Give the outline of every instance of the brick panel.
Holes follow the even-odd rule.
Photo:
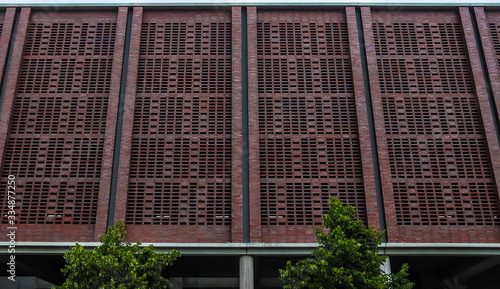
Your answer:
[[[498,238],[499,212],[497,188],[490,156],[493,151],[485,131],[489,131],[484,99],[476,95],[481,93],[478,86],[474,59],[470,59],[470,47],[466,44],[474,39],[474,35],[466,30],[458,11],[427,12],[423,11],[394,12],[362,8],[366,46],[375,48],[367,51],[375,118],[389,239],[392,242],[491,242]],[[486,234],[474,234],[470,231],[484,231]]]
[[[131,60],[138,68],[130,73],[138,77],[128,80],[136,83],[129,83],[125,116],[126,124],[132,124],[132,131],[124,133],[123,145],[131,147],[125,149],[121,162],[130,162],[122,167],[121,174],[128,174],[128,187],[119,189],[128,191],[127,196],[120,192],[116,202],[123,202],[126,198],[126,207],[119,203],[117,217],[125,219],[130,240],[165,242],[227,242],[231,240],[232,209],[232,87],[232,19],[230,10],[214,11],[160,11],[136,9],[133,33],[137,34],[140,26],[140,43],[132,42],[132,49],[139,47],[139,53],[131,55]],[[164,232],[157,235],[148,234],[155,230]],[[131,128],[124,125],[125,130]]]
[[[478,16],[478,21],[485,21],[481,23],[481,31],[486,38],[483,43],[484,46],[487,46],[488,50],[494,52],[494,55],[488,55],[488,57],[494,57],[496,61],[497,67],[497,72],[500,67],[500,12],[496,11],[485,11],[481,8],[476,8],[476,13]],[[488,26],[483,28],[482,24],[486,24]],[[489,61],[493,60],[488,58],[488,62]]]
[[[1,183],[5,186],[8,174],[16,176],[17,221],[19,233],[23,241],[93,241],[98,233],[104,233],[107,215],[100,210],[108,205],[111,163],[117,108],[118,90],[112,86],[119,86],[123,48],[123,36],[124,22],[126,10],[120,9],[121,13],[115,11],[89,12],[81,11],[47,12],[23,10],[16,48],[23,52],[15,55],[20,58],[18,67],[12,65],[11,70],[20,73],[17,82],[12,81],[7,93],[12,95],[13,103],[9,112],[11,116],[3,158]],[[51,229],[59,232],[51,235]]]
[[[14,22],[15,14],[15,8],[8,8],[0,12],[0,88],[3,87],[4,70],[7,58],[7,55],[10,47],[11,35]]]
[[[356,207],[358,218],[367,220],[363,179],[363,175],[357,119],[357,111],[352,72],[349,39],[345,13],[341,10],[321,11],[275,11],[257,10],[257,27],[256,44],[257,64],[256,76],[257,82],[257,95],[250,95],[250,102],[258,104],[249,108],[258,110],[249,113],[258,116],[258,125],[254,136],[258,137],[258,158],[250,159],[259,162],[259,178],[254,179],[258,184],[259,191],[252,189],[251,194],[260,193],[260,219],[263,242],[314,242],[313,227],[321,225],[323,214],[327,208],[326,201],[332,196]]]
[[[481,7],[474,7],[478,29],[481,37],[481,43],[489,79],[489,83],[491,87],[488,91],[493,98],[497,109],[497,119],[498,117],[498,112],[500,108],[500,13],[497,11],[486,11]],[[498,167],[500,164],[500,154],[492,154],[492,162],[494,167],[497,167],[495,176],[497,181],[497,187],[500,180],[500,176],[498,172]],[[490,146],[494,146],[494,139]]]

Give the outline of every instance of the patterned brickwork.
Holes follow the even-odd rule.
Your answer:
[[[282,11],[278,12],[257,10],[257,41],[258,121],[260,184],[260,210],[262,230],[262,241],[267,242],[290,242],[313,241],[312,226],[320,225],[329,195],[357,207],[358,218],[366,220],[366,211],[362,177],[362,170],[351,64],[346,19],[343,11],[313,12]],[[299,237],[292,229],[302,232]]]
[[[3,24],[4,26],[3,22],[4,22],[5,13],[4,11],[0,11],[0,38],[1,38],[3,30]]]
[[[388,242],[500,242],[499,188],[500,156],[494,122],[500,109],[500,12],[482,7],[395,11],[361,6],[361,20],[354,7],[298,10],[246,7],[247,39],[242,39],[242,9],[237,6],[213,9],[153,8],[138,7],[97,10],[46,9],[10,8],[0,11],[0,65],[2,96],[0,119],[0,187],[6,188],[9,174],[16,176],[16,219],[21,241],[97,241],[97,235],[104,232],[109,216],[126,221],[129,241],[190,243],[243,242],[247,225],[252,243],[315,242],[312,227],[320,225],[330,195],[356,207],[358,218],[380,229],[379,207],[383,202]],[[372,153],[378,157],[382,190],[376,190]],[[371,95],[376,134],[370,135],[367,101]],[[364,36],[368,76],[362,68],[360,33]],[[114,165],[118,167],[116,199],[110,193]],[[247,175],[242,164],[249,160],[249,201],[244,196]],[[120,137],[119,163],[113,163],[114,147]],[[123,56],[126,37],[130,39],[129,55]],[[241,83],[248,77],[248,102]],[[126,59],[127,79],[119,79]],[[123,112],[118,112],[119,95],[123,94]],[[247,63],[242,63],[242,48],[247,48]],[[244,125],[248,126],[248,144],[244,143]],[[18,21],[15,39],[11,39],[16,16]],[[125,31],[128,19],[132,19],[130,35]],[[116,135],[117,121],[121,120],[121,135]],[[8,216],[7,207],[2,206],[0,214]],[[377,146],[373,148],[369,138],[374,136]],[[248,107],[248,123],[242,118]],[[0,202],[6,203],[6,194],[1,194]],[[8,218],[2,220],[4,234]],[[480,38],[473,32],[476,25]]]
[[[132,232],[144,225],[152,225],[172,232],[162,241],[169,242],[196,240],[181,233],[183,226],[213,231],[202,238],[206,241],[215,242],[230,241],[229,231],[231,224],[232,119],[232,32],[231,13],[227,11],[212,12],[164,11],[151,11],[145,10],[142,21],[134,112],[126,217],[126,222]],[[214,227],[224,231],[223,236],[216,235]]]
[[[393,13],[381,10],[372,12],[372,31],[375,53],[368,55],[376,66],[370,68],[377,73],[376,84],[372,86],[379,146],[382,151],[381,163],[390,241],[417,241],[440,242],[420,236],[413,236],[407,232],[439,231],[444,226],[462,226],[461,230],[467,230],[467,226],[498,226],[500,222],[497,193],[479,101],[475,93],[475,81],[469,58],[465,36],[459,14],[454,12],[413,12]],[[454,240],[467,241],[467,234],[458,234]],[[440,241],[454,239],[448,236]]]
[[[94,240],[94,227],[97,223],[100,192],[109,191],[109,187],[102,187],[102,173],[105,151],[105,138],[109,124],[113,127],[117,124],[107,122],[107,115],[117,111],[111,111],[109,106],[114,54],[121,55],[116,46],[117,24],[117,11],[93,13],[79,12],[49,13],[34,11],[30,15],[19,71],[11,113],[11,120],[4,152],[1,183],[5,186],[8,174],[17,177],[16,200],[18,207],[17,225],[27,230],[35,225],[40,226],[32,232],[22,232],[25,241],[39,239],[52,240],[52,235],[34,236],[33,232],[48,230],[55,225],[66,224],[79,231],[76,237],[69,234],[56,241],[71,240]]]

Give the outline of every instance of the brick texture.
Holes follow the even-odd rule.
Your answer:
[[[6,145],[0,149],[3,153],[2,186],[6,187],[7,175],[14,175],[17,181],[16,186],[17,218],[19,241],[93,241],[97,230],[104,232],[106,225],[108,201],[116,120],[116,114],[122,61],[126,14],[117,14],[116,10],[98,12],[51,12],[23,9],[21,13],[3,106],[1,135],[6,138]],[[6,207],[2,206],[2,216]]]
[[[260,183],[251,190],[251,195],[260,194],[260,212],[252,212],[254,218],[260,216],[262,242],[315,242],[313,227],[321,225],[323,215],[327,208],[326,201],[332,196],[356,207],[359,219],[367,220],[366,198],[364,193],[363,168],[357,118],[358,112],[366,114],[361,107],[364,89],[362,79],[356,78],[357,99],[354,92],[354,82],[350,50],[359,57],[359,44],[350,33],[356,33],[356,23],[348,28],[345,10],[311,11],[284,10],[280,11],[257,9],[256,41],[248,44],[256,47],[256,68],[257,88],[250,97],[252,115],[257,117],[250,120],[258,123],[258,130],[254,131],[252,146],[258,146],[258,156],[251,156],[251,161],[258,162],[259,171],[252,171],[259,176],[252,181]],[[368,134],[365,116],[361,124],[364,135]],[[363,146],[369,151],[368,138],[364,138]],[[350,19],[355,18],[354,11],[349,9]],[[355,62],[357,72],[361,71],[359,62]],[[371,159],[366,158],[365,169]],[[255,148],[250,153],[257,153]]]
[[[362,8],[363,20],[371,85],[385,205],[386,222],[390,242],[493,242],[498,239],[499,228],[497,192],[492,156],[497,155],[494,143],[490,136],[492,122],[484,87],[480,80],[482,74],[477,52],[472,51],[474,39],[470,19],[462,19],[468,15],[468,11],[419,12],[413,11],[394,12]]]
[[[0,11],[0,78],[4,93],[0,116],[0,188],[7,188],[8,175],[16,176],[17,231],[19,241],[95,241],[105,231],[109,216],[126,221],[129,241],[214,243],[243,242],[245,225],[249,226],[251,243],[314,243],[313,228],[320,225],[329,195],[357,207],[357,217],[382,230],[381,220],[384,216],[389,242],[425,243],[430,242],[500,242],[500,151],[494,123],[500,110],[500,12],[479,7],[396,11],[361,6],[361,24],[355,7],[297,9],[235,6],[207,9],[126,7],[95,10],[8,8]],[[243,162],[249,158],[249,223],[244,225]],[[372,153],[377,149],[382,192],[376,192]],[[370,135],[366,93],[370,93],[376,135]],[[118,166],[116,201],[109,204],[113,167]],[[243,143],[243,107],[248,107],[248,144]],[[363,71],[360,34],[364,36],[368,75]],[[248,103],[243,103],[243,74],[248,73]],[[242,38],[242,9],[246,10],[247,39]],[[115,141],[120,140],[119,163],[113,163]],[[243,71],[243,43],[247,43],[247,72]],[[12,51],[10,47],[15,20],[19,20]],[[5,235],[9,219],[2,218],[0,232]],[[131,35],[126,34],[128,15],[132,12]],[[117,135],[118,118],[122,120],[122,135]],[[0,206],[0,215],[7,216],[8,206]],[[493,96],[496,110],[491,111],[489,96]],[[124,55],[127,36],[130,40],[128,55]],[[6,193],[0,195],[0,203],[7,204]],[[119,112],[120,96],[124,96],[123,111]],[[479,27],[479,42],[472,27]],[[127,69],[127,79],[121,79],[123,69]],[[481,53],[487,66],[482,68]]]
[[[242,148],[243,144],[242,139],[242,62],[242,22],[241,7],[233,7],[232,10],[232,173],[231,177],[232,187],[232,203],[231,242],[243,242],[243,216],[242,175],[243,171],[242,164],[243,155]]]
[[[258,82],[257,59],[257,46],[255,45],[257,41],[257,7],[247,7],[247,32],[248,50],[248,132],[249,138],[248,143],[249,153],[248,151],[249,167],[249,180],[250,220],[250,242],[262,242],[262,237],[261,220],[260,216],[261,208],[260,196],[258,192],[260,192],[260,163],[258,158],[259,154],[259,125],[258,102]]]
[[[176,10],[144,10],[141,17],[139,8],[134,11],[133,39],[130,69],[136,69],[130,73],[124,117],[124,129],[122,141],[120,176],[128,176],[127,182],[120,182],[116,219],[124,218],[127,224],[128,238],[134,240],[166,242],[231,242],[231,228],[233,215],[241,222],[241,217],[232,211],[233,197],[232,173],[236,171],[236,181],[241,184],[241,152],[233,158],[233,138],[238,137],[241,143],[241,124],[232,125],[235,120],[241,122],[240,112],[233,117],[233,99],[241,89],[241,72],[232,75],[233,59],[233,25],[240,31],[241,22],[238,18],[238,9],[233,20],[231,10],[196,11]],[[242,231],[235,235],[236,240],[241,240]],[[241,101],[237,100],[236,104],[241,112]],[[236,205],[241,206],[241,200],[235,199]],[[233,95],[233,81],[236,89]]]
[[[372,152],[373,148],[371,147],[368,116],[366,100],[366,94],[361,59],[358,25],[356,17],[356,12],[354,7],[346,7],[346,18],[349,38],[350,52],[352,71],[354,94],[356,106],[356,112],[358,131],[358,135],[360,146],[360,154],[362,163],[363,177],[363,184],[365,197],[366,215],[367,224],[373,226],[376,230],[381,230],[379,211],[375,186],[373,163]]]
[[[12,31],[15,15],[15,8],[8,8],[4,11],[0,11],[0,88],[3,84],[4,71],[7,58],[8,50],[9,52]]]
[[[488,74],[489,82],[491,86],[491,90],[488,90],[493,97],[495,101],[497,112],[500,111],[500,41],[500,13],[497,11],[486,11],[481,7],[475,7],[474,10],[481,39],[482,50],[486,61],[486,67]],[[500,155],[492,153],[492,163],[498,168],[498,164]],[[497,187],[499,183],[499,174],[497,168],[495,171],[495,176]],[[493,146],[497,143],[493,140],[489,143]],[[494,136],[495,132],[491,131],[490,135]]]

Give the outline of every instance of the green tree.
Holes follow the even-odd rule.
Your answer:
[[[382,239],[382,234],[371,227],[367,228],[363,222],[355,219],[355,208],[351,206],[346,206],[340,201],[331,198],[327,203],[330,207],[323,220],[323,229],[315,227],[315,233],[319,246],[312,253],[312,257],[298,261],[294,264],[289,260],[285,269],[280,269],[280,277],[284,282],[284,289],[291,289],[305,288],[314,289],[410,289],[415,285],[407,280],[408,272],[408,267],[405,263],[399,272],[387,274],[381,268],[387,257],[378,255],[378,247]]]
[[[166,254],[156,253],[152,245],[145,247],[140,247],[141,243],[133,244],[124,241],[126,233],[125,229],[125,225],[123,221],[119,221],[115,226],[108,228],[107,234],[98,236],[102,244],[93,250],[87,250],[82,246],[78,244],[67,251],[64,256],[66,263],[65,267],[61,271],[65,274],[66,279],[62,286],[56,286],[52,289],[142,289],[171,288],[171,284],[167,278],[162,276],[162,272],[164,268],[172,264],[180,255],[179,251],[173,250]]]

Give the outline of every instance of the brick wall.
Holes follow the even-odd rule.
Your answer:
[[[2,123],[9,124],[2,127],[0,149],[2,157],[2,183],[5,188],[7,175],[15,175],[16,181],[17,220],[19,227],[19,239],[27,241],[89,241],[95,239],[97,231],[104,232],[106,224],[110,182],[122,61],[126,15],[124,9],[97,12],[83,11],[50,12],[23,8],[19,15],[19,22],[2,106]]]
[[[499,187],[500,154],[495,124],[499,116],[492,113],[488,96],[499,97],[500,13],[479,7],[429,11],[342,7],[315,9],[272,9],[257,7],[204,9],[123,7],[93,11],[62,9],[6,9],[0,12],[0,75],[3,88],[0,129],[1,186],[6,188],[7,176],[16,175],[19,241],[92,241],[105,231],[109,216],[126,221],[129,240],[151,242],[243,242],[244,226],[249,225],[250,242],[314,242],[313,227],[320,225],[329,195],[356,207],[358,218],[380,230],[385,223],[390,242],[500,242]],[[249,162],[249,184],[243,183],[244,158]],[[3,232],[7,226],[7,206],[1,206]],[[112,178],[117,180],[116,197],[110,205]],[[248,205],[243,198],[244,186],[249,185]],[[244,143],[243,124],[248,126],[248,143]],[[243,103],[242,91],[248,91],[248,103]],[[247,64],[241,47],[247,43]],[[248,207],[248,225],[244,224],[244,213]],[[113,156],[119,153],[119,163],[113,163]],[[6,204],[6,194],[1,194],[0,201]],[[119,120],[122,134],[115,132]],[[380,167],[374,168],[374,154]],[[380,170],[380,190],[376,185]],[[12,31],[17,16],[17,31]],[[119,140],[119,152],[114,149]]]
[[[362,9],[366,46],[372,48],[367,52],[382,180],[389,240],[395,242],[492,242],[499,237],[498,194],[494,168],[490,163],[499,155],[497,142],[491,133],[494,129],[487,96],[482,82],[482,73],[476,49],[472,44],[474,36],[468,10],[440,11],[397,11]]]

